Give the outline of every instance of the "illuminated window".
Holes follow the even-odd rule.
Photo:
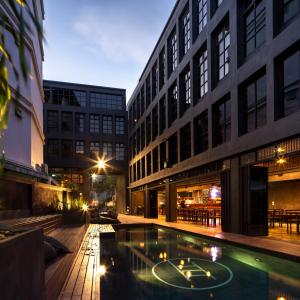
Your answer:
[[[75,148],[75,153],[77,154],[81,154],[82,156],[85,152],[84,146],[85,147],[84,141],[76,141]]]
[[[103,156],[106,158],[112,158],[113,153],[112,152],[112,143],[110,143],[104,142],[103,145]]]

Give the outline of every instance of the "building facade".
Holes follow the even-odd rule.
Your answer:
[[[74,184],[80,194],[86,199],[92,198],[90,193],[93,182],[92,174],[110,174],[117,175],[118,211],[125,211],[128,160],[127,151],[127,132],[126,91],[121,89],[51,81],[45,80],[44,85],[45,100],[44,113],[44,125],[46,137],[45,154],[45,160],[48,165],[50,174],[64,185]],[[100,160],[104,160],[106,164],[105,170],[98,170],[97,165]]]
[[[222,212],[222,230],[231,232],[249,234],[267,234],[267,212],[269,208],[300,209],[300,58],[300,5],[298,0],[282,1],[253,0],[249,1],[229,0],[178,0],[139,80],[138,84],[128,103],[129,119],[129,183],[131,214],[142,214],[146,217],[156,217],[161,213],[165,214],[167,221],[176,221],[178,207],[182,201],[192,205],[220,205]]]

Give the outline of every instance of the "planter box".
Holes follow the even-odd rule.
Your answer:
[[[44,272],[45,268],[44,259],[43,236],[42,229],[33,229],[16,235],[0,241],[0,282],[1,300],[22,299],[22,300],[45,299],[45,287]]]

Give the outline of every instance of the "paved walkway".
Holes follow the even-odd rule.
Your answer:
[[[154,224],[164,226],[169,228],[182,230],[188,232],[210,237],[217,239],[221,241],[226,241],[234,243],[240,244],[261,250],[266,250],[275,254],[283,256],[294,259],[300,262],[300,244],[284,241],[275,240],[268,237],[253,237],[237,234],[221,232],[221,227],[212,228],[208,228],[197,225],[184,223],[168,222],[162,219],[145,219],[144,217],[119,214],[118,218],[122,224]]]

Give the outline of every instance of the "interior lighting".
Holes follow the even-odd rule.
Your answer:
[[[92,175],[92,179],[95,180],[97,178],[97,174],[93,173]]]
[[[211,272],[209,271],[207,271],[206,274],[207,277],[210,277],[211,276]]]
[[[288,300],[286,298],[282,296],[279,296],[275,299],[278,300]]]
[[[99,270],[99,274],[100,276],[104,276],[106,273],[106,269],[105,265],[100,265]]]
[[[181,260],[180,262],[180,266],[181,264],[183,267],[184,263],[184,260]]]
[[[82,206],[82,210],[85,212],[89,211],[88,210],[88,205],[87,204],[83,204]]]
[[[284,148],[280,147],[279,147],[276,149],[277,153],[283,153],[285,151]]]
[[[103,159],[99,159],[97,163],[97,167],[100,169],[105,169],[106,165],[105,161]]]
[[[162,251],[159,255],[159,258],[162,259],[163,259],[163,255]]]
[[[278,158],[276,162],[278,164],[282,164],[286,163],[286,159],[282,157],[280,158]]]

